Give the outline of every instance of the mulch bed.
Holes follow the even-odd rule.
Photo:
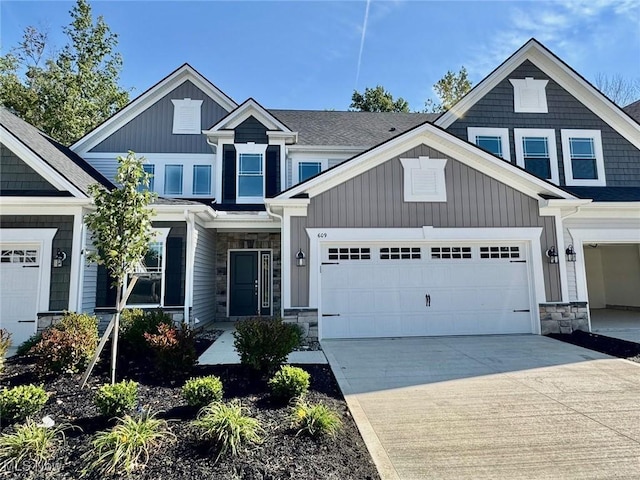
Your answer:
[[[262,443],[242,448],[236,457],[224,456],[215,464],[217,453],[197,441],[195,429],[189,424],[198,412],[187,406],[179,391],[185,379],[169,380],[160,378],[148,364],[121,362],[119,368],[119,377],[139,381],[139,405],[149,407],[168,422],[178,441],[153,452],[148,465],[131,478],[152,480],[236,479],[248,480],[291,479],[379,479],[379,476],[330,370],[326,365],[302,365],[310,374],[313,383],[306,399],[310,402],[323,402],[338,411],[343,421],[343,429],[336,437],[317,440],[296,433],[291,427],[289,406],[271,401],[265,380],[246,367],[239,365],[211,366],[196,366],[189,376],[218,375],[224,384],[224,400],[238,399],[262,425],[265,430]],[[80,456],[88,450],[93,435],[114,425],[113,420],[101,417],[93,402],[95,390],[108,381],[108,361],[99,362],[86,390],[79,390],[80,375],[53,376],[41,377],[31,357],[15,357],[7,360],[5,372],[0,378],[0,386],[12,386],[29,383],[43,384],[51,397],[37,418],[49,415],[57,424],[68,423],[81,428],[67,432],[67,441],[42,472],[34,473],[27,468],[0,478],[31,479],[78,479],[85,463]],[[198,353],[203,352],[213,342],[214,334],[197,342]],[[1,425],[0,434],[12,431],[12,426]]]
[[[571,334],[548,334],[549,337],[616,357],[640,363],[640,344],[593,333],[579,331],[575,331]]]

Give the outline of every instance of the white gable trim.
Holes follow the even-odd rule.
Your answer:
[[[217,103],[229,112],[236,108],[237,104],[189,65],[185,64],[167,77],[132,101],[125,107],[72,145],[71,149],[78,154],[83,155],[154,104],[163,97],[186,81],[190,81]]]
[[[566,90],[636,147],[640,149],[640,125],[627,115],[617,106],[534,39],[531,39],[501,65],[482,81],[448,111],[439,117],[433,124],[446,129],[459,118],[463,117],[470,108],[494,88],[499,83],[508,77],[511,72],[526,60],[530,61]]]
[[[456,160],[482,172],[506,184],[535,199],[540,199],[540,194],[544,193],[562,198],[575,198],[574,196],[557,187],[526,172],[521,169],[478,148],[430,124],[426,123],[381,145],[337,166],[323,174],[288,190],[276,198],[290,198],[303,193],[313,197],[322,193],[383,163],[394,157],[404,154],[409,150],[423,143]]]
[[[87,198],[87,196],[55,169],[43,160],[40,156],[36,154],[6,128],[0,126],[0,131],[3,144],[10,150],[59,191],[67,191],[77,198]]]
[[[251,97],[234,111],[222,119],[208,130],[202,132],[206,134],[215,132],[219,130],[225,130],[234,129],[252,115],[265,126],[268,130],[285,132],[289,133],[293,133],[290,129],[265,109]]]

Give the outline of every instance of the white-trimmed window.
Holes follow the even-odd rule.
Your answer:
[[[446,202],[446,192],[445,173],[446,159],[434,159],[427,157],[421,157],[409,159],[400,159],[404,172],[404,202]]]
[[[568,129],[561,131],[565,180],[566,185],[581,186],[605,186],[606,184],[601,136],[600,130],[578,130]]]
[[[144,172],[150,175],[149,180],[149,184],[147,188],[142,185],[139,186],[139,191],[145,190],[154,191],[155,168],[155,164],[143,164],[143,168]]]
[[[264,201],[265,183],[265,154],[267,145],[261,144],[248,143],[246,144],[236,144],[237,158],[237,174],[236,195],[238,203],[260,203]]]
[[[489,152],[508,161],[511,161],[509,138],[509,130],[505,128],[468,127],[468,141]]]
[[[194,196],[198,196],[202,195],[207,196],[211,194],[211,170],[212,170],[210,165],[193,165],[193,172],[192,193]]]
[[[548,113],[548,109],[546,95],[546,87],[549,80],[537,80],[532,77],[527,77],[524,79],[508,79],[513,86],[514,100],[514,112],[519,113]]]
[[[169,195],[182,195],[183,189],[183,165],[177,164],[169,164],[165,165],[164,188],[164,194]]]
[[[328,161],[325,159],[306,159],[304,160],[294,160],[293,165],[294,172],[293,173],[293,178],[294,184],[300,183],[310,178],[327,169],[328,165]]]
[[[550,181],[556,184],[559,184],[558,162],[555,135],[554,129],[514,129],[514,135],[516,159],[517,164],[529,172],[539,177]]]
[[[169,228],[154,228],[155,235],[143,260],[136,268],[136,275],[138,279],[128,300],[126,305],[135,306],[163,306],[164,302],[166,263],[166,240],[170,230]]]
[[[204,100],[193,100],[189,98],[183,99],[173,99],[171,100],[174,106],[173,126],[172,131],[173,134],[201,134],[201,106]]]

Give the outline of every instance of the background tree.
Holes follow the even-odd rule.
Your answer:
[[[409,112],[409,107],[408,102],[401,97],[394,101],[392,94],[385,90],[383,86],[379,85],[374,88],[365,88],[364,95],[355,89],[352,98],[352,102],[349,107],[359,111],[372,112]]]
[[[104,266],[114,281],[113,285],[116,290],[116,314],[105,334],[96,354],[83,379],[84,384],[112,328],[113,330],[111,375],[112,383],[115,383],[115,374],[120,315],[131,289],[131,285],[123,298],[122,291],[127,276],[133,276],[143,261],[153,235],[151,227],[152,210],[148,207],[155,197],[153,192],[148,191],[150,175],[143,170],[143,158],[138,159],[131,150],[126,157],[117,157],[119,165],[115,180],[120,187],[109,191],[98,185],[92,185],[90,192],[94,200],[96,210],[86,216],[85,222],[91,232],[95,250],[88,259]]]
[[[457,74],[453,72],[449,71],[437,82],[433,86],[434,90],[440,101],[439,104],[429,98],[425,103],[425,112],[440,113],[448,110],[471,89],[472,84],[468,77],[468,73],[463,65]]]
[[[598,73],[595,78],[594,85],[611,100],[619,106],[623,107],[632,103],[640,98],[640,78],[630,79],[618,74],[606,75],[608,74]]]
[[[64,144],[71,144],[129,102],[128,92],[119,86],[119,75],[122,68],[122,58],[115,50],[117,43],[117,35],[111,32],[101,15],[94,22],[90,4],[85,0],[78,0],[70,12],[72,22],[63,29],[68,38],[68,42],[59,53],[47,55],[48,36],[46,32],[33,27],[26,28],[22,40],[10,53],[0,57],[0,103],[14,111],[22,118]]]

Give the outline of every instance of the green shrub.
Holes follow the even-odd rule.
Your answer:
[[[281,399],[288,400],[297,397],[303,397],[308,391],[310,383],[310,374],[301,368],[286,365],[281,367],[279,371],[269,380],[268,384],[274,396]]]
[[[294,324],[285,323],[280,319],[269,319],[253,318],[237,322],[234,334],[234,346],[240,355],[241,363],[248,365],[264,373],[271,373],[280,365],[286,361],[287,357],[300,343],[302,334],[300,328]]]
[[[29,418],[25,424],[16,426],[14,433],[5,433],[0,436],[0,471],[5,472],[15,471],[23,465],[28,464],[36,470],[39,470],[43,463],[52,457],[58,447],[65,442],[65,430],[70,429],[69,425],[60,425],[56,427],[37,424]]]
[[[297,435],[301,433],[306,433],[312,437],[333,436],[340,430],[342,424],[341,419],[337,413],[321,403],[315,404],[309,404],[299,400],[293,408],[292,417],[294,427],[298,429]]]
[[[92,448],[82,456],[89,464],[84,473],[93,472],[98,474],[102,478],[124,471],[128,476],[136,470],[145,466],[149,460],[151,452],[158,449],[163,443],[175,440],[175,436],[169,429],[166,421],[158,419],[152,414],[148,412],[137,418],[127,415],[118,420],[118,424],[110,430],[97,433],[92,442]]]
[[[155,367],[163,374],[171,377],[186,374],[191,371],[197,360],[195,345],[194,334],[187,324],[183,323],[180,328],[163,324],[159,325],[157,334],[146,334],[144,335],[147,342],[154,354]]]
[[[3,421],[10,422],[22,422],[28,417],[39,411],[46,403],[48,399],[48,395],[42,386],[30,385],[17,386],[12,388],[3,388],[0,392],[0,417]]]
[[[9,348],[12,344],[11,337],[11,333],[7,330],[1,327],[0,332],[0,373],[2,373],[4,366],[5,357],[7,352]]]
[[[132,358],[138,358],[146,356],[150,353],[150,348],[145,338],[145,334],[158,334],[160,325],[173,326],[172,318],[161,310],[145,311],[138,309],[126,309],[121,313],[120,338],[122,342],[122,348],[126,355]]]
[[[205,376],[207,377],[193,378],[186,382],[182,389],[182,393],[187,402],[191,406],[201,408],[215,401],[221,401],[223,394],[223,385],[220,379],[215,376]]]
[[[202,409],[193,424],[199,431],[199,435],[202,440],[212,443],[218,448],[218,453],[215,462],[230,449],[232,455],[236,455],[240,446],[245,443],[260,443],[261,439],[262,428],[257,420],[245,415],[246,410],[238,401],[227,403],[218,402],[212,403]]]
[[[98,342],[98,319],[94,316],[70,312],[66,312],[61,321],[43,332],[40,341],[33,347],[32,352],[38,356],[38,363],[44,371],[56,373],[66,372],[75,373],[85,368],[95,352]]]
[[[136,407],[138,396],[138,383],[134,381],[123,381],[115,384],[106,384],[99,388],[96,394],[95,403],[102,415],[110,417],[119,417],[130,411]]]
[[[30,337],[24,342],[18,346],[16,351],[16,355],[21,356],[27,355],[32,353],[31,351],[40,341],[42,337],[42,333],[38,332]]]

